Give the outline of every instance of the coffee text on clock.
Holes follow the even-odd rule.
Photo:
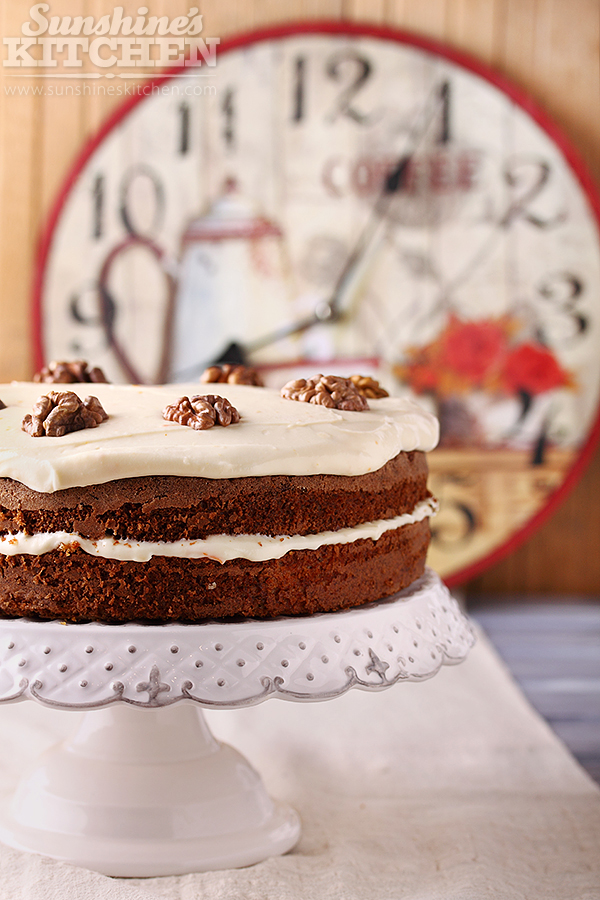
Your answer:
[[[446,193],[472,190],[475,184],[479,155],[473,150],[449,151],[441,146],[428,153],[422,153],[409,161],[403,174],[402,182],[397,188],[404,193],[414,195],[425,193]],[[353,159],[347,159],[340,155],[332,156],[325,161],[322,171],[322,183],[331,196],[341,196],[347,193],[366,197],[379,195],[386,178],[398,163],[398,157],[389,155],[362,155]]]

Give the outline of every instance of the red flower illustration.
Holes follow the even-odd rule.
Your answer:
[[[520,422],[527,413],[535,396],[563,387],[574,388],[573,377],[560,364],[549,349],[535,340],[524,340],[524,326],[519,320],[508,315],[495,318],[466,321],[452,314],[445,327],[434,340],[420,346],[407,347],[404,351],[404,359],[393,367],[396,377],[418,394],[427,394],[436,402],[441,425],[442,445],[450,446],[477,445],[484,442],[482,426],[476,415],[462,398],[475,393],[488,396],[491,401],[508,396],[520,399],[523,409]]]
[[[530,342],[521,344],[510,351],[506,358],[501,374],[501,382],[506,390],[510,393],[516,393],[522,391],[531,395],[536,395],[557,388],[569,386],[571,382],[568,374],[563,370],[550,351],[540,344]]]
[[[437,361],[440,368],[449,370],[467,379],[472,386],[479,386],[487,374],[496,370],[506,350],[506,340],[507,324],[499,320],[491,321],[484,320],[464,322],[453,315],[440,340],[439,356]]]
[[[518,342],[519,322],[508,316],[488,320],[464,321],[453,314],[443,331],[431,343],[406,349],[406,362],[395,365],[394,370],[399,379],[410,386],[418,394],[429,394],[440,400],[466,394],[478,390],[494,395],[516,395],[523,393],[533,396],[561,387],[573,387],[572,377],[561,366],[549,349],[535,341]]]
[[[411,362],[406,372],[407,376],[414,391],[419,394],[431,393],[435,393],[439,386],[439,374],[431,363],[426,360],[420,360],[418,359]]]

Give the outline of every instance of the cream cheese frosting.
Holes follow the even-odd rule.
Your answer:
[[[16,382],[0,385],[0,398],[7,408],[0,410],[0,475],[20,482],[37,491],[47,493],[72,487],[81,487],[129,477],[167,475],[217,479],[253,476],[330,474],[355,476],[379,469],[402,451],[431,451],[440,437],[436,418],[405,397],[369,400],[369,411],[351,412],[283,399],[276,390],[228,384],[203,385],[199,383],[155,386],[89,384],[57,385]],[[72,390],[82,399],[91,394],[97,396],[110,418],[96,428],[70,433],[61,437],[32,437],[21,429],[21,422],[41,394],[64,389]],[[228,398],[242,415],[239,424],[199,431],[162,419],[162,409],[180,397],[212,392]]]
[[[208,558],[222,563],[235,559],[262,561],[282,558],[289,550],[315,550],[324,545],[349,543],[362,539],[377,540],[388,531],[421,521],[437,512],[438,504],[433,497],[416,505],[412,513],[407,513],[388,519],[364,523],[360,525],[316,534],[269,536],[257,534],[225,535],[212,535],[204,539],[186,540],[171,542],[156,542],[110,539],[91,540],[65,531],[31,534],[21,532],[0,536],[0,554],[10,556],[23,554],[38,555],[69,547],[78,547],[90,555],[124,561],[147,562],[154,556],[163,556],[193,559]]]

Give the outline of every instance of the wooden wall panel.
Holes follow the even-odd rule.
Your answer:
[[[366,21],[380,25],[386,24],[386,4],[385,0],[345,0],[342,4],[342,14],[343,18],[353,21]]]
[[[2,168],[0,172],[0,318],[3,324],[0,340],[0,362],[3,378],[24,376],[30,370],[29,288],[34,255],[35,236],[40,221],[36,211],[36,200],[40,190],[39,152],[40,136],[38,130],[42,106],[40,98],[33,94],[33,79],[15,80],[4,78],[0,95],[0,134],[2,142]],[[25,5],[4,3],[1,21],[3,35],[19,35]],[[5,85],[17,90],[14,96],[4,90]],[[27,95],[17,93],[19,88],[28,89]]]
[[[399,0],[389,4],[387,20],[389,24],[419,33],[438,40],[443,39],[445,29],[447,0],[428,0],[428,2],[421,2],[417,0]]]
[[[450,44],[499,69],[526,90],[552,114],[574,142],[596,179],[600,182],[600,2],[594,0],[360,0],[206,0],[201,5],[206,35],[225,37],[231,33],[293,19],[338,18],[373,22],[411,30]],[[32,364],[30,346],[30,303],[32,267],[40,234],[61,183],[84,143],[92,136],[123,99],[98,92],[88,96],[35,96],[35,79],[19,79],[17,85],[30,91],[9,95],[17,80],[0,71],[0,364],[0,380],[30,377]],[[596,455],[579,486],[551,519],[528,543],[472,583],[469,590],[550,591],[600,593],[600,454]],[[19,35],[22,23],[27,20],[32,0],[0,0],[0,26],[3,37]],[[92,15],[97,18],[115,7],[106,0],[53,0],[51,15]],[[173,16],[188,13],[188,0],[152,0],[150,14]],[[128,14],[136,14],[140,0],[118,0]]]
[[[36,152],[39,175],[38,207],[35,213],[42,222],[46,220],[59,187],[66,175],[82,140],[82,119],[88,98],[77,92],[76,86],[82,91],[83,85],[58,80],[51,82],[56,94],[42,98],[39,104],[39,119],[37,127]],[[74,0],[69,7],[69,13],[73,15],[85,15],[87,11],[84,0]],[[41,69],[42,74],[48,73],[50,69]]]
[[[496,53],[499,37],[502,33],[502,8],[498,0],[488,0],[484,3],[479,0],[456,0],[447,6],[444,39],[449,43],[463,50],[471,51],[473,47],[477,46],[477,56],[480,60],[488,65],[494,65],[496,61]]]

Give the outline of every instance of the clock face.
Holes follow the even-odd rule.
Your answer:
[[[373,373],[394,393],[409,393],[437,413],[442,423],[442,447],[431,455],[432,487],[443,503],[435,524],[431,563],[451,582],[472,573],[518,539],[557,500],[595,436],[600,378],[600,262],[596,196],[570,148],[541,113],[521,104],[518,91],[451,52],[399,33],[353,26],[321,25],[283,28],[222,43],[216,66],[182,67],[145,86],[145,93],[126,104],[85,150],[55,208],[42,251],[35,298],[39,362],[80,357],[102,366],[110,381],[179,381],[196,379],[207,364],[238,351],[278,386],[297,372]]]

